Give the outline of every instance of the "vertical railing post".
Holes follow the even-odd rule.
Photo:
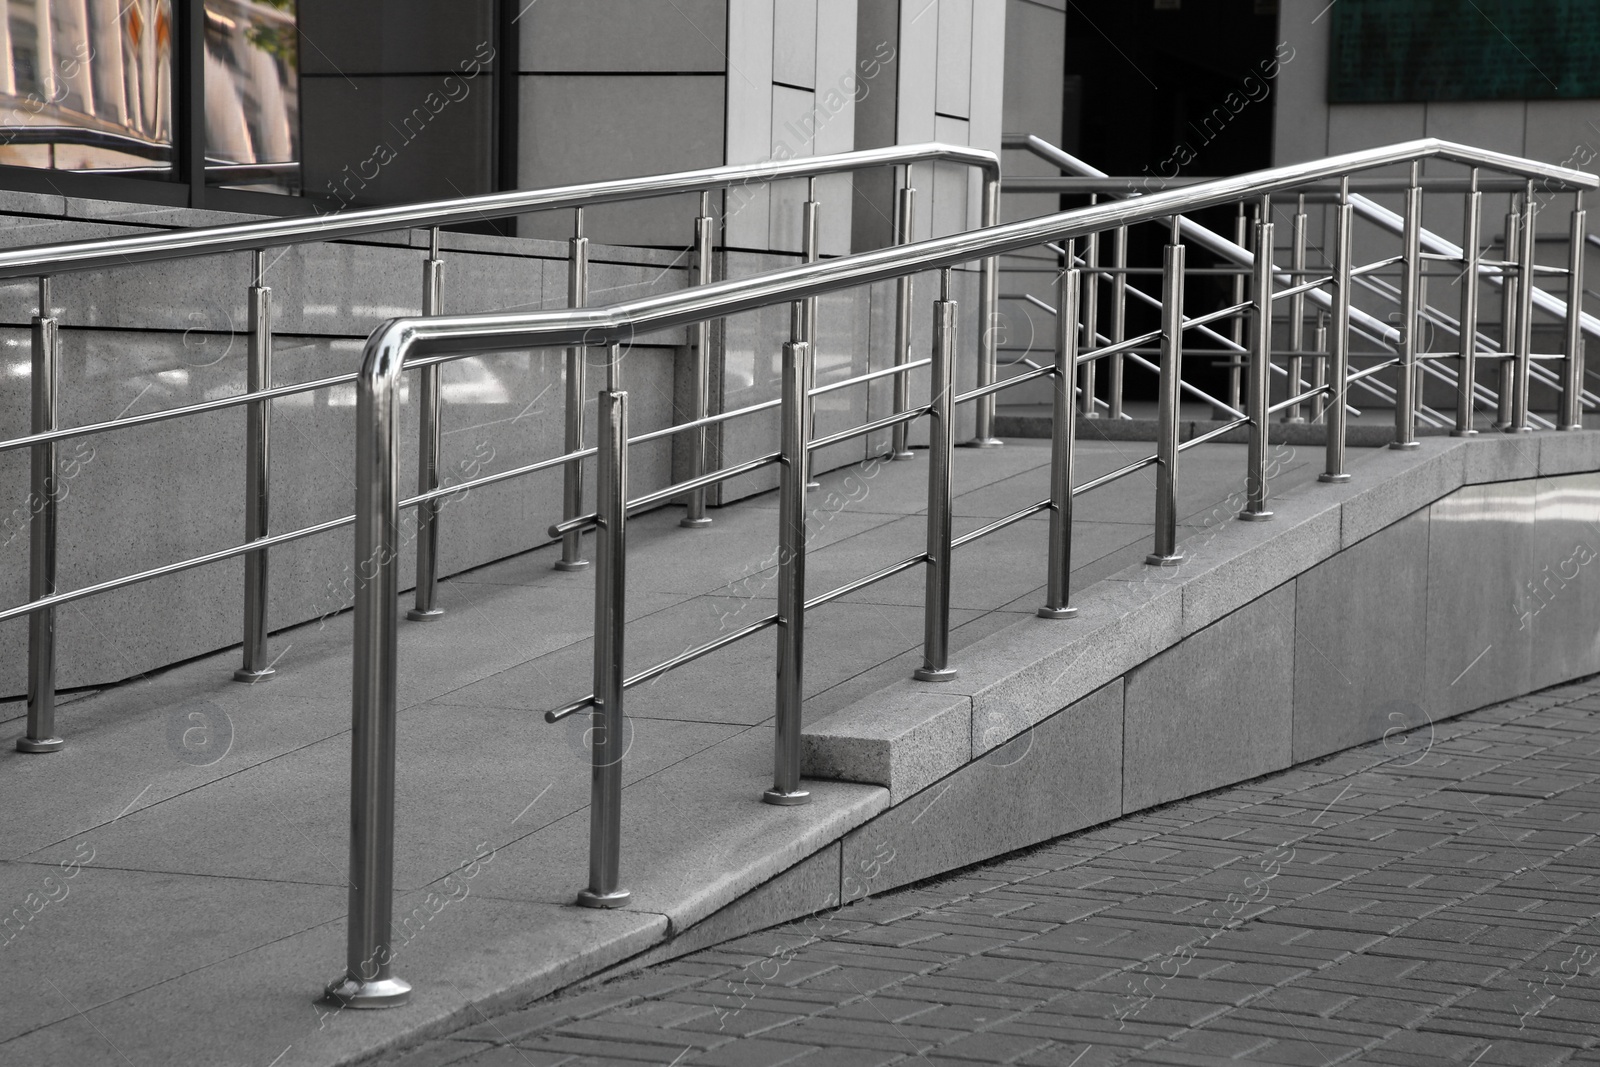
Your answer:
[[[1422,209],[1422,191],[1420,185],[1421,163],[1413,160],[1404,216],[1401,309],[1401,332],[1395,400],[1395,438],[1388,446],[1393,449],[1412,449],[1420,446],[1415,437],[1415,420],[1417,404],[1417,367],[1422,263],[1420,237]]]
[[[392,973],[398,635],[398,425],[400,412],[397,363],[402,357],[382,343],[370,338],[357,381],[354,563],[356,584],[352,665],[351,801],[346,973],[326,989],[329,998],[348,1008],[378,1008],[405,1004],[411,987]]]
[[[952,529],[953,368],[958,306],[951,298],[951,269],[941,271],[941,296],[935,304],[930,383],[929,476],[925,589],[924,664],[913,673],[916,680],[932,682],[952,680],[958,672],[948,666],[949,603]]]
[[[1302,393],[1304,336],[1305,293],[1297,293],[1289,298],[1288,323],[1288,378],[1287,395],[1292,397]],[[1303,192],[1299,197],[1292,227],[1291,284],[1297,287],[1306,283],[1306,253],[1308,217],[1305,211],[1305,198]],[[1288,424],[1302,424],[1306,422],[1301,403],[1296,402],[1286,410],[1283,421]]]
[[[896,311],[893,362],[897,367],[910,362],[913,302],[913,277],[908,274],[896,279]],[[914,231],[915,188],[910,185],[910,168],[906,167],[905,187],[899,190],[896,203],[895,238],[897,244],[912,243]],[[892,377],[892,414],[903,414],[909,407],[909,374],[903,371]],[[914,455],[907,445],[909,426],[900,422],[891,429],[891,458],[895,460],[910,460]]]
[[[998,368],[997,352],[1002,328],[998,310],[998,290],[999,256],[991,256],[980,261],[980,269],[978,301],[980,314],[977,377],[977,387],[990,386],[996,379]],[[994,435],[997,395],[992,392],[975,400],[975,437],[967,446],[982,448],[999,447],[1004,443]],[[982,192],[982,226],[988,228],[999,224],[1000,182],[997,175],[986,179]],[[941,283],[948,301],[948,278]]]
[[[584,449],[584,408],[586,400],[586,349],[581,346],[568,347],[566,359],[565,434],[564,446],[568,454]],[[575,208],[574,235],[569,244],[569,308],[586,307],[588,287],[588,239],[584,235],[584,208]],[[563,482],[563,520],[577,518],[583,509],[583,460],[575,459],[565,464]],[[572,530],[562,536],[562,556],[554,565],[556,569],[572,571],[587,567],[589,561],[582,556],[582,530]]]
[[[267,658],[269,552],[263,549],[247,553],[244,558],[244,604],[242,666],[234,672],[234,680],[253,683],[264,680],[275,673]],[[270,400],[252,402],[246,406],[245,539],[247,543],[268,535],[270,511]],[[271,289],[265,286],[265,253],[258,250],[252,255],[252,283],[247,292],[247,392],[257,392],[272,387],[272,354]]]
[[[818,297],[812,296],[802,301],[803,315],[800,338],[807,344],[807,358],[803,360],[803,383],[802,402],[806,408],[808,429],[814,422],[815,406],[809,391],[814,387],[815,361],[818,349],[817,336]],[[804,206],[803,226],[804,258],[806,263],[816,263],[820,256],[819,203],[816,199],[816,178],[808,178],[808,199]],[[812,453],[807,449],[800,455],[806,490],[818,489],[821,485],[812,476]]]
[[[1080,310],[1084,347],[1091,350],[1097,347],[1099,233],[1091,233],[1085,237],[1084,269],[1081,283],[1083,288]],[[1083,418],[1094,419],[1099,417],[1095,409],[1096,361],[1090,360],[1079,369],[1080,384],[1079,403],[1080,413]],[[1098,196],[1090,195],[1091,204],[1098,202]],[[1066,265],[1069,269],[1073,266],[1070,261]]]
[[[1350,480],[1345,464],[1347,412],[1345,400],[1349,370],[1349,325],[1351,305],[1352,263],[1352,208],[1349,202],[1349,183],[1346,177],[1341,179],[1336,219],[1333,273],[1333,309],[1324,350],[1328,353],[1327,378],[1330,392],[1325,396],[1326,453],[1325,470],[1318,476],[1322,482],[1341,482]]]
[[[805,458],[811,435],[806,366],[813,358],[807,343],[800,339],[800,314],[797,306],[791,341],[783,345],[781,395],[778,588],[778,634],[773,786],[762,794],[765,803],[787,806],[809,803],[811,793],[800,788],[800,752],[802,723],[806,574]]]
[[[1514,355],[1518,333],[1517,311],[1519,305],[1518,288],[1521,276],[1516,268],[1517,253],[1520,247],[1520,213],[1513,195],[1511,208],[1505,217],[1504,228],[1504,245],[1501,269],[1501,345],[1499,387],[1497,402],[1497,417],[1491,428],[1504,430],[1511,426],[1514,420],[1515,386]]]
[[[705,419],[710,413],[710,365],[711,321],[703,320],[694,326],[693,389],[691,420]],[[711,214],[710,192],[701,192],[701,212],[696,221],[696,286],[711,283],[713,272],[714,220]],[[710,427],[702,426],[690,432],[688,444],[690,448],[689,477],[698,477],[706,473]],[[688,528],[703,528],[713,521],[705,514],[707,487],[699,487],[689,494],[685,516],[679,525]]]
[[[1479,171],[1475,166],[1470,172],[1470,189],[1464,206],[1463,251],[1460,310],[1459,359],[1455,421],[1452,436],[1460,437],[1476,435],[1473,413],[1476,381],[1477,334],[1479,315],[1479,271],[1482,194],[1478,187]]]
[[[1117,227],[1113,240],[1113,274],[1110,304],[1110,343],[1118,344],[1125,340],[1126,322],[1126,307],[1128,226]],[[1108,356],[1108,418],[1119,420],[1123,416],[1124,369],[1122,352]]]
[[[1228,358],[1228,403],[1235,411],[1241,410],[1242,396],[1242,368],[1239,354],[1235,351]],[[1245,201],[1239,201],[1235,222],[1235,244],[1247,248],[1249,233]],[[1230,318],[1230,335],[1234,345],[1243,347],[1245,343],[1245,321],[1243,315],[1235,315]],[[1232,304],[1236,306],[1244,302],[1246,281],[1244,273],[1236,271],[1232,276]]]
[[[1523,213],[1520,221],[1519,276],[1514,358],[1515,382],[1511,423],[1505,432],[1516,433],[1532,432],[1528,424],[1531,362],[1532,358],[1532,305],[1536,274],[1535,244],[1537,221],[1537,201],[1530,179],[1523,198]]]
[[[1583,206],[1583,195],[1580,189],[1575,194],[1574,208],[1571,218],[1569,239],[1568,291],[1561,406],[1558,428],[1565,430],[1582,429],[1584,369],[1584,338],[1582,328],[1586,230],[1586,212]]]
[[[1078,613],[1070,604],[1071,555],[1076,407],[1073,394],[1078,348],[1080,278],[1077,269],[1069,268],[1061,273],[1058,282],[1058,314],[1056,322],[1056,358],[1052,386],[1051,510],[1049,520],[1046,601],[1036,612],[1040,617],[1053,619],[1070,618]]]
[[[1268,446],[1274,277],[1272,260],[1274,235],[1269,199],[1263,196],[1258,221],[1255,227],[1255,256],[1252,275],[1252,297],[1248,405],[1249,424],[1247,470],[1247,504],[1238,517],[1249,522],[1270,519],[1273,513],[1266,508],[1267,494]],[[1297,373],[1291,377],[1290,390],[1298,390]]]
[[[608,387],[599,394],[595,505],[598,522],[595,538],[595,629],[593,665],[595,704],[592,710],[590,856],[589,886],[578,894],[577,904],[592,908],[617,908],[626,905],[632,892],[619,888],[623,759],[626,748],[624,701],[624,647],[626,591],[626,525],[628,450],[627,393],[616,389],[615,373],[621,356],[619,344],[609,346]]]
[[[55,608],[46,606],[29,614],[28,640],[27,723],[25,735],[16,742],[16,749],[24,753],[45,753],[61,751],[65,740],[55,735]],[[56,594],[57,548],[57,491],[55,442],[49,441],[30,446],[30,481],[29,600],[36,600]],[[52,313],[50,279],[42,276],[38,285],[39,308],[31,323],[31,425],[33,434],[56,429],[58,324]]]
[[[1323,419],[1327,404],[1327,397],[1323,391],[1327,385],[1327,364],[1328,317],[1325,311],[1318,308],[1314,336],[1315,354],[1313,358],[1313,389],[1319,390],[1312,400],[1312,421],[1317,422]]]
[[[1173,566],[1182,562],[1183,556],[1176,548],[1177,509],[1176,492],[1180,426],[1179,413],[1183,341],[1183,305],[1186,250],[1180,239],[1178,218],[1173,216],[1169,242],[1164,248],[1162,293],[1155,516],[1153,550],[1146,558],[1147,565]]]
[[[445,613],[436,604],[440,501],[435,499],[419,503],[417,513],[416,582],[414,607],[407,612],[407,618],[413,621],[437,620]],[[431,364],[418,369],[419,385],[418,493],[428,493],[438,488],[442,413],[439,364]],[[431,317],[442,314],[442,263],[439,253],[439,228],[431,229],[429,257],[424,261],[422,315]]]

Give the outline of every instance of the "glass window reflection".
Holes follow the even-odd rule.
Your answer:
[[[205,108],[207,184],[264,191],[299,193],[300,185],[297,0],[205,0]]]
[[[171,0],[0,0],[0,164],[59,170],[93,170],[166,176],[173,168],[173,17]]]

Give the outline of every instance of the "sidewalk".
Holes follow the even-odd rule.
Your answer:
[[[887,894],[494,1017],[382,1062],[387,1067],[552,1067],[648,1063],[682,1067],[856,1067],[1014,1063],[1037,1067],[1100,1067],[1111,1064],[1550,1064],[1595,1061],[1600,1020],[1600,690],[1600,675],[1414,730],[1298,768],[1131,817],[923,885]],[[881,862],[894,862],[894,842],[885,841]]]

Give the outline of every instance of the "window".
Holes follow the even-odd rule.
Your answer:
[[[5,120],[0,123],[0,165],[67,171],[112,171],[128,174],[170,176],[174,168],[173,107],[173,20],[170,0],[8,0],[6,18],[0,20],[0,101]]]
[[[301,190],[298,49],[296,0],[206,0],[204,57],[206,149],[205,169],[207,185],[271,192],[297,193]]]

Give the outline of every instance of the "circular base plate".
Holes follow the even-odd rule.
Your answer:
[[[1041,607],[1037,609],[1038,617],[1049,619],[1065,619],[1075,617],[1078,613],[1078,608],[1069,606],[1060,608]]]
[[[1415,441],[1403,442],[1394,441],[1389,443],[1388,448],[1392,450],[1412,450],[1420,447],[1420,442]]]
[[[1584,428],[1581,424],[1575,424],[1571,425],[1560,425],[1555,428],[1560,431],[1569,431],[1580,430]]]
[[[679,527],[695,529],[709,527],[713,521],[710,517],[704,517],[696,519],[687,517],[680,520]]]
[[[767,789],[763,794],[762,799],[764,803],[780,806],[796,806],[808,804],[811,798],[809,791],[803,790],[798,790],[791,792],[784,792],[773,789]]]
[[[1003,447],[1004,442],[1000,439],[996,438],[977,438],[962,443],[957,447],[972,448],[996,448]]]
[[[1284,425],[1304,425],[1308,421],[1303,417],[1287,417],[1281,420]]]
[[[234,670],[233,677],[235,681],[247,683],[256,683],[267,679],[276,673],[271,667],[257,671],[241,668]]]
[[[1100,419],[1103,415],[1097,411],[1095,412],[1080,412],[1078,417],[1082,419],[1087,419],[1091,420],[1096,419]]]
[[[805,488],[808,492],[820,490],[821,486],[820,482],[814,481],[807,481]]]
[[[926,682],[943,682],[952,680],[957,677],[958,671],[954,668],[933,669],[922,667],[915,670],[912,677],[916,680]]]
[[[1152,553],[1147,556],[1145,561],[1147,565],[1165,567],[1177,566],[1182,563],[1185,557],[1181,554],[1176,554],[1168,556],[1157,555]]]
[[[588,889],[584,889],[578,894],[575,903],[583,907],[601,909],[614,909],[624,907],[631,898],[631,891],[623,890],[617,890],[603,894],[597,894]]]
[[[1467,429],[1463,430],[1452,430],[1449,436],[1456,437],[1466,437],[1478,435],[1478,431],[1474,429]]]
[[[425,611],[414,608],[407,611],[407,619],[411,621],[417,621],[421,622],[438,620],[445,614],[444,610],[437,608]]]
[[[1269,511],[1252,512],[1250,511],[1241,511],[1237,517],[1243,521],[1263,521],[1270,520],[1273,516],[1273,512]]]
[[[361,981],[347,976],[327,986],[323,1000],[337,1004],[342,1007],[356,1009],[371,1009],[401,1006],[408,1002],[411,989],[408,983],[394,977],[375,981]]]
[[[890,459],[897,461],[901,461],[913,459],[916,454],[912,451],[909,450],[902,452],[891,453]]]
[[[1521,434],[1532,433],[1532,427],[1524,426],[1519,428],[1507,428],[1503,431],[1508,434]]]
[[[1318,481],[1326,483],[1337,483],[1346,482],[1351,479],[1351,475],[1348,473],[1330,474],[1325,472],[1318,475]]]
[[[565,571],[580,571],[587,568],[590,565],[588,560],[581,559],[572,561],[562,560],[556,561],[553,565],[554,569]]]
[[[51,753],[61,751],[64,747],[64,739],[57,737],[39,740],[24,737],[18,739],[16,743],[16,751],[23,753]]]

